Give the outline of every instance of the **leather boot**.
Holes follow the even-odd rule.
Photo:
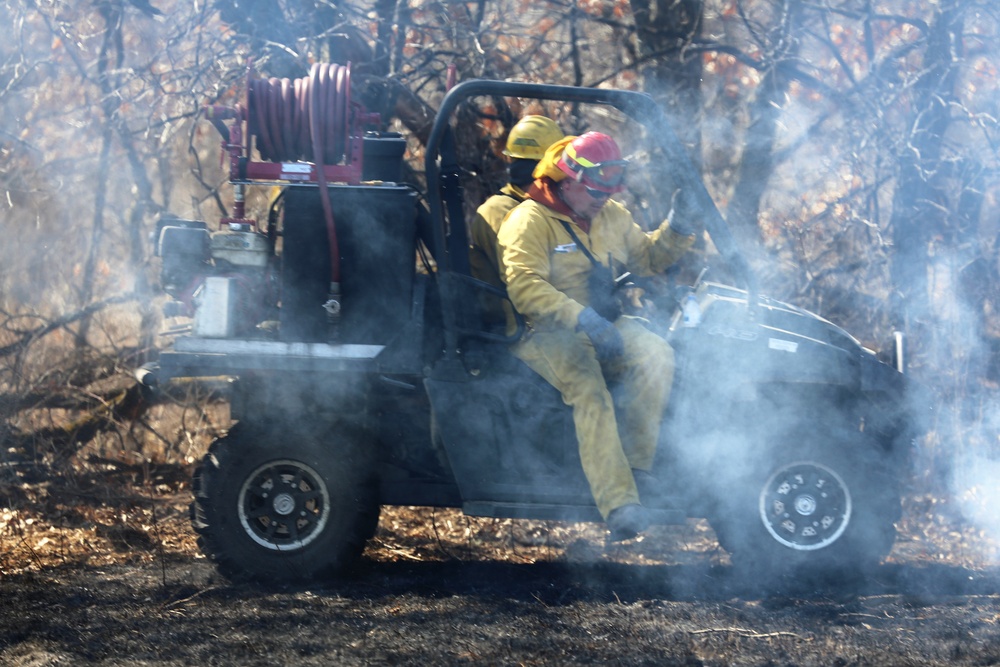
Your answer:
[[[607,524],[611,532],[610,540],[617,542],[632,539],[650,526],[650,518],[646,508],[638,504],[628,504],[611,510],[607,518]]]

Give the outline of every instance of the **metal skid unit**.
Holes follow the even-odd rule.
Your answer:
[[[192,317],[191,334],[160,356],[162,376],[223,374],[260,368],[257,358],[274,358],[273,368],[287,370],[289,358],[315,359],[314,368],[329,367],[334,359],[352,358],[357,344],[384,345],[408,316],[415,250],[416,193],[408,186],[399,184],[406,141],[397,133],[379,132],[380,116],[351,100],[350,66],[316,64],[305,79],[256,78],[248,67],[245,102],[232,107],[209,106],[203,114],[220,132],[222,149],[234,195],[231,216],[223,217],[214,231],[205,222],[166,217],[158,221],[155,253],[162,258],[161,284],[173,300],[164,307],[165,315]],[[266,225],[247,217],[245,197],[252,187],[263,188],[271,203]],[[354,359],[363,366],[373,356],[367,348]],[[220,341],[244,341],[240,346],[220,345]],[[325,348],[347,344],[341,351]]]

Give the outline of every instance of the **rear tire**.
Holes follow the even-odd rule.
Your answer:
[[[228,435],[214,442],[197,470],[192,483],[195,498],[191,506],[192,523],[203,553],[214,561],[224,575],[236,579],[251,579],[269,583],[304,581],[341,574],[357,561],[368,539],[374,534],[380,513],[373,448],[352,435],[331,428],[326,437],[284,424],[274,424],[252,434],[238,424]]]
[[[858,432],[842,431],[832,433],[814,428],[810,430],[811,443],[802,433],[772,455],[729,489],[730,493],[719,500],[711,522],[721,545],[728,551],[741,578],[770,587],[833,586],[848,584],[869,573],[891,549],[896,535],[894,523],[900,518],[900,500],[897,482],[883,463],[878,443]]]

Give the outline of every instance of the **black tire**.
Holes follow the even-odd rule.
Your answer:
[[[228,435],[215,441],[195,473],[192,484],[194,497],[190,512],[200,548],[228,578],[273,583],[300,582],[342,574],[356,563],[367,541],[375,532],[380,514],[373,448],[361,439],[331,428],[324,437],[284,424],[252,430],[237,425]]]
[[[886,466],[877,443],[859,432],[822,430],[814,426],[810,433],[801,432],[772,454],[764,456],[768,461],[752,468],[747,477],[732,484],[718,500],[711,522],[721,544],[730,554],[735,568],[742,579],[768,587],[831,586],[853,582],[869,573],[891,549],[896,537],[895,525],[901,510],[898,482]]]

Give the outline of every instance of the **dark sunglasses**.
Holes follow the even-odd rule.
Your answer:
[[[611,193],[610,193],[587,186],[583,186],[590,197],[596,200],[608,199],[610,197]]]

